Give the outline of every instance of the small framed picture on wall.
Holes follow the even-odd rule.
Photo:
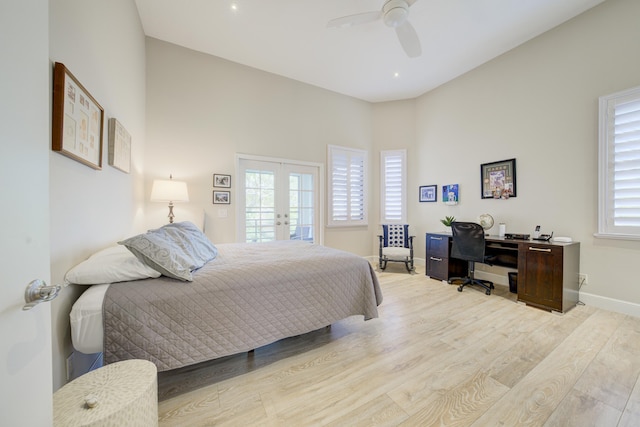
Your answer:
[[[213,177],[213,187],[230,188],[231,186],[231,177],[230,175],[218,174],[214,174]]]
[[[230,204],[230,192],[228,191],[213,191],[213,204]]]
[[[419,202],[437,202],[437,185],[428,185],[426,186],[419,186]]]

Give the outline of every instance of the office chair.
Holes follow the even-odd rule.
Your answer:
[[[486,295],[490,295],[494,286],[491,281],[476,279],[474,276],[475,263],[479,262],[491,265],[489,261],[492,258],[485,255],[485,232],[481,225],[471,222],[453,222],[451,225],[453,237],[452,240],[451,257],[468,261],[468,277],[462,277],[451,278],[447,281],[450,285],[453,281],[461,280],[464,282],[457,288],[460,293],[466,285],[478,285],[483,287],[486,291]]]
[[[415,269],[413,255],[413,240],[414,236],[409,236],[408,230],[409,224],[382,224],[383,235],[378,235],[380,244],[379,247],[379,267],[382,271],[386,270],[387,262],[403,262],[408,272],[413,273]]]

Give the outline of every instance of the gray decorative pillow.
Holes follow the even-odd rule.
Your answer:
[[[125,246],[143,263],[166,276],[185,281],[192,281],[192,272],[206,264],[217,256],[217,249],[195,225],[187,221],[178,223],[169,224],[158,229],[151,230],[146,233],[131,237],[118,243]]]

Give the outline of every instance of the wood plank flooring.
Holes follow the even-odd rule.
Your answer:
[[[640,319],[580,305],[561,316],[517,303],[506,287],[498,286],[490,297],[479,289],[467,288],[460,294],[453,285],[426,278],[423,271],[409,276],[401,265],[378,274],[385,299],[379,309],[379,318],[364,322],[361,316],[355,316],[323,329],[257,349],[252,353],[237,355],[165,373],[159,373],[159,426],[585,426],[640,426]]]

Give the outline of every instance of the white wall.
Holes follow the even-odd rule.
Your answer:
[[[588,303],[605,306],[610,302],[607,298],[640,304],[640,287],[636,286],[635,266],[640,258],[640,242],[595,239],[592,234],[597,231],[597,204],[598,96],[640,85],[639,25],[640,3],[636,0],[611,0],[417,99],[417,152],[421,167],[412,169],[410,181],[415,185],[460,183],[460,204],[452,207],[443,204],[417,203],[411,198],[410,221],[424,230],[443,230],[439,220],[448,214],[462,220],[475,220],[482,212],[492,214],[496,222],[506,222],[508,232],[531,233],[539,223],[544,232],[554,232],[556,236],[569,236],[581,243],[581,271],[589,275],[589,284],[581,289],[581,298]],[[506,201],[480,198],[480,163],[517,158],[517,197]],[[639,306],[627,306],[619,301],[614,308],[640,314]],[[419,238],[419,256],[424,257],[424,233]]]
[[[51,279],[53,283],[61,283],[67,270],[96,251],[143,228],[143,163],[145,139],[145,52],[143,32],[133,0],[50,0],[50,58],[52,62],[62,62],[101,105],[105,113],[102,170],[97,171],[55,152],[50,152],[51,264]],[[72,350],[69,339],[69,313],[71,305],[83,288],[70,285],[52,304],[54,390],[65,383],[65,360]],[[117,118],[132,136],[132,172],[126,174],[108,165],[108,120],[111,116]]]
[[[372,173],[374,190],[372,194],[373,206],[370,216],[375,234],[378,235],[382,233],[380,203],[381,190],[380,163],[380,152],[384,150],[407,149],[407,188],[408,208],[417,201],[419,183],[413,178],[412,171],[416,171],[425,166],[417,155],[416,142],[416,99],[407,100],[379,103],[373,104],[373,120],[372,124],[374,145],[373,152],[374,161],[372,165]],[[416,236],[415,242],[419,241],[418,236],[425,232],[414,216],[409,216],[410,234]],[[374,235],[371,261],[377,263],[379,240]],[[407,214],[411,214],[409,208]]]
[[[198,224],[202,223],[203,209],[206,214],[206,234],[215,243],[234,242],[236,238],[235,169],[235,154],[240,153],[320,163],[326,163],[327,143],[369,150],[372,157],[372,106],[368,103],[151,38],[147,38],[147,139],[149,148],[145,158],[146,200],[148,200],[153,179],[166,178],[171,174],[177,179],[187,181],[191,202],[175,205],[176,221],[190,220]],[[327,229],[324,244],[364,255],[370,254],[374,226],[347,229]],[[213,173],[232,174],[232,197],[226,218],[218,218],[218,205],[212,205],[212,177]],[[147,202],[149,228],[166,224],[167,204]]]

